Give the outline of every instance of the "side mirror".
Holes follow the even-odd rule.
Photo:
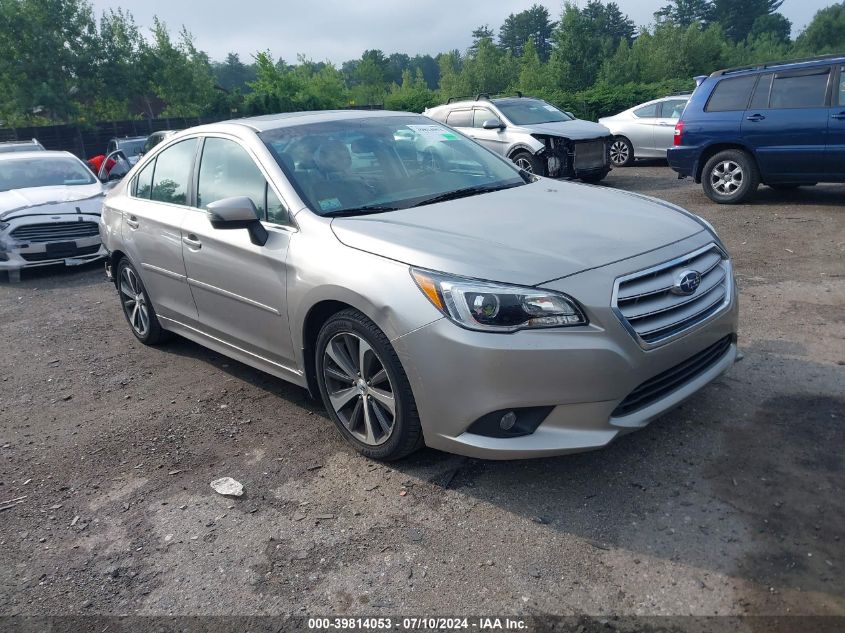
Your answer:
[[[505,127],[503,123],[497,119],[491,119],[485,120],[482,124],[482,128],[487,130],[498,129],[502,129]]]
[[[269,234],[259,220],[258,212],[252,200],[248,197],[241,196],[222,199],[211,203],[206,207],[210,223],[216,229],[247,229],[252,243],[258,246],[264,246],[268,240]]]

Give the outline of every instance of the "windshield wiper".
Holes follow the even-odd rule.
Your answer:
[[[518,183],[506,185],[492,185],[483,186],[477,185],[470,187],[463,188],[437,195],[414,204],[410,207],[417,207],[435,203],[442,202],[485,193],[507,189],[519,186],[526,183]]]
[[[320,214],[324,217],[348,217],[373,214],[399,210],[399,207],[378,205],[366,205],[357,208],[341,209],[333,211],[330,211]]]

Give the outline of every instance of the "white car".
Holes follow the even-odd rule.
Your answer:
[[[19,282],[22,268],[58,264],[75,265],[95,260],[105,254],[99,234],[98,225],[106,189],[83,162],[68,152],[54,151],[34,151],[0,154],[0,271],[6,270],[10,282]]]
[[[614,167],[628,167],[638,158],[653,158],[666,159],[667,149],[673,145],[675,126],[681,116],[690,96],[685,94],[666,97],[640,104],[613,116],[601,118],[597,121],[608,128],[614,136],[610,148],[610,160]]]

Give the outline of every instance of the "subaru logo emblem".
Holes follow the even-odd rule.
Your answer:
[[[673,293],[679,295],[691,295],[699,288],[701,281],[701,275],[698,271],[692,270],[684,270],[677,275],[672,290]]]

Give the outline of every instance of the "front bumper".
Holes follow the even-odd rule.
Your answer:
[[[42,237],[34,239],[20,238],[13,235],[14,231],[21,227],[48,227],[57,223],[100,222],[97,214],[70,214],[40,215],[25,216],[6,220],[7,227],[0,232],[0,271],[16,271],[26,268],[55,265],[78,265],[94,261],[107,255],[99,234],[84,236],[63,236],[60,232],[48,238]]]
[[[643,349],[613,314],[606,297],[607,308],[593,303],[593,297],[583,304],[590,318],[590,326],[567,329],[527,330],[505,335],[466,330],[444,318],[392,341],[410,380],[428,447],[478,458],[513,459],[559,455],[604,447],[620,435],[646,426],[649,422],[681,403],[732,366],[737,357],[736,335],[738,312],[735,287],[730,302],[717,316],[670,343],[648,350]],[[645,382],[676,367],[726,338],[731,343],[707,366],[645,406],[625,415],[613,414],[622,401]],[[468,428],[478,419],[490,413],[531,407],[550,407],[550,411],[533,433],[516,437],[494,437],[468,432]],[[595,274],[581,273],[571,287],[597,287]]]

